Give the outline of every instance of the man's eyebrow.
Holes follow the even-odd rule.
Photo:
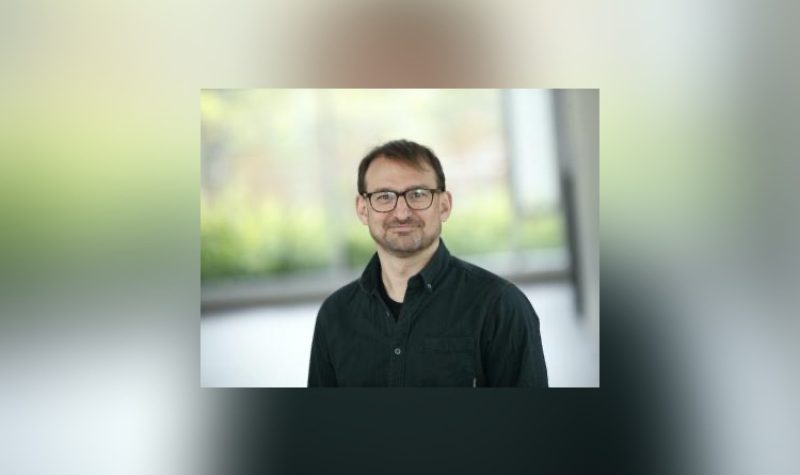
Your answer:
[[[402,194],[412,190],[419,189],[435,189],[435,187],[431,188],[427,185],[421,184],[417,184],[419,185],[414,185],[409,187],[402,191],[393,189],[386,187],[379,188],[373,191],[372,193],[389,191],[394,192],[398,194]]]

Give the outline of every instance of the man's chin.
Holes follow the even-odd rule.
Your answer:
[[[404,238],[394,238],[382,241],[381,243],[382,247],[390,254],[400,257],[408,257],[419,253],[426,249],[433,242],[427,242],[420,237],[415,237],[407,236]]]
[[[385,242],[386,249],[391,251],[401,253],[412,253],[420,251],[422,248],[422,242],[418,240],[414,241],[410,240],[406,242],[403,240],[393,240]]]

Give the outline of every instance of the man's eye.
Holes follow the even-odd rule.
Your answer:
[[[393,195],[390,193],[380,193],[375,196],[375,199],[380,202],[391,202],[393,199]]]

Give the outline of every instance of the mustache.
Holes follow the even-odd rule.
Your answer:
[[[421,227],[423,223],[421,220],[416,219],[412,218],[405,219],[407,220],[402,220],[394,219],[385,223],[385,227],[388,228],[399,226],[407,226],[409,225]]]

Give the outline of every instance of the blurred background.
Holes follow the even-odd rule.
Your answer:
[[[437,1],[332,0],[283,2],[201,0],[190,2],[11,0],[0,2],[0,446],[2,473],[151,474],[238,473],[223,460],[261,459],[272,466],[257,473],[418,473],[421,467],[453,466],[461,473],[541,473],[800,474],[800,370],[800,292],[800,185],[800,96],[799,3],[779,0]],[[201,389],[201,316],[201,137],[199,95],[204,88],[596,88],[600,90],[601,388],[537,391],[317,391],[302,389]],[[450,143],[431,143],[443,156]],[[544,319],[555,313],[537,306]]]
[[[539,313],[551,386],[597,386],[599,382],[598,283],[598,94],[596,90],[488,89],[259,89],[201,91],[201,278],[202,282],[201,369],[203,387],[305,387],[312,334],[317,310],[326,296],[359,276],[375,249],[369,233],[354,215],[357,163],[373,146],[403,137],[430,146],[441,159],[455,207],[442,236],[451,252],[515,282],[524,290]]]

